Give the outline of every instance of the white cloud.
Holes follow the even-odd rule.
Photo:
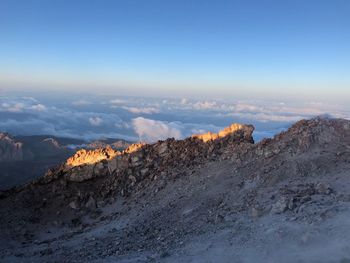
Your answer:
[[[73,100],[72,105],[77,106],[82,106],[89,105],[92,103],[86,100],[76,100],[78,101],[74,101]]]
[[[48,134],[79,138],[92,138],[96,139],[100,136],[107,136],[123,138],[135,138],[139,137],[143,140],[150,142],[170,137],[181,138],[189,136],[194,133],[202,133],[208,131],[216,132],[233,122],[250,123],[256,126],[256,137],[269,136],[278,132],[280,128],[288,127],[291,123],[301,119],[328,113],[335,117],[350,118],[350,108],[346,105],[332,105],[315,102],[301,102],[259,101],[253,100],[234,101],[213,99],[203,100],[171,98],[166,99],[129,97],[122,100],[113,100],[113,104],[104,97],[90,99],[91,107],[76,107],[72,106],[86,103],[78,97],[72,98],[67,96],[63,105],[61,100],[50,97],[47,101],[44,97],[39,100],[33,98],[13,96],[9,97],[3,96],[0,99],[0,112],[1,117],[0,130],[7,131],[14,134]],[[150,114],[158,112],[162,113],[156,120],[143,118],[132,119],[137,116],[124,112],[123,108],[135,114]],[[110,109],[114,105],[116,110]]]
[[[138,135],[140,139],[149,142],[154,142],[158,140],[163,140],[169,138],[174,138],[178,139],[182,137],[182,134],[177,124],[160,121],[140,117],[132,119],[132,124],[136,134]]]
[[[46,110],[46,106],[42,104],[38,104],[31,106],[30,109],[37,111],[45,111]]]
[[[19,113],[17,112],[22,112],[25,107],[25,104],[20,102],[16,102],[14,103],[10,103],[12,104],[7,103],[3,103],[2,105],[3,109],[4,110],[8,112]]]
[[[215,101],[205,101],[203,102],[197,102],[194,104],[193,105],[194,109],[201,110],[205,110],[216,109],[218,105],[217,104]]]
[[[127,102],[125,100],[119,99],[114,99],[109,101],[111,102],[109,103],[114,104],[124,104]]]
[[[0,100],[0,110],[2,111],[15,113],[19,113],[24,112],[27,110],[42,111],[46,110],[46,106],[40,103],[35,99],[31,97],[1,97]]]
[[[150,114],[159,113],[159,109],[158,109],[154,107],[145,107],[141,108],[135,107],[121,107],[124,109],[132,113],[137,114]]]
[[[120,122],[116,122],[114,125],[116,128],[121,129],[129,129],[131,128],[129,124],[128,123],[123,121],[118,121]]]
[[[256,105],[254,105],[246,103],[238,103],[232,107],[237,112],[259,112],[263,111],[263,108]]]
[[[90,116],[89,121],[92,126],[99,126],[103,123],[103,119],[99,117],[91,117]]]
[[[189,102],[187,98],[182,98],[180,102],[180,104],[184,105],[188,103]]]

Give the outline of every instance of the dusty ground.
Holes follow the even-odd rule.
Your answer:
[[[67,191],[53,199],[49,198],[36,206],[31,201],[37,198],[33,189],[32,200],[27,190],[4,195],[0,201],[1,218],[0,223],[0,262],[250,262],[329,262],[350,263],[350,121],[318,120],[310,123],[300,123],[286,133],[268,141],[246,147],[242,158],[211,158],[203,163],[178,170],[175,177],[163,174],[152,179],[148,184],[127,196],[116,195],[97,202],[97,208],[75,209],[64,202]],[[70,191],[85,187],[93,190],[94,181],[88,181],[88,185],[78,184],[66,189]]]

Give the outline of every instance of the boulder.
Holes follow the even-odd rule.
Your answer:
[[[286,197],[282,196],[277,202],[272,205],[271,209],[271,213],[278,214],[284,213],[288,208],[289,201]]]
[[[96,202],[94,198],[91,196],[90,196],[88,200],[85,204],[85,207],[91,210],[94,210],[97,206],[96,207]]]

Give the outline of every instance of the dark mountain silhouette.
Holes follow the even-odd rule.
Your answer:
[[[123,140],[113,139],[107,139],[91,143],[83,140],[68,138],[63,138],[45,135],[21,136],[12,136],[6,133],[0,133],[0,189],[6,189],[13,186],[27,182],[42,175],[50,168],[64,161],[78,149],[82,147],[88,147],[90,148],[110,145],[113,147],[120,149],[126,148],[130,143]]]

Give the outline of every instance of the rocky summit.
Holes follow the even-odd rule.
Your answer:
[[[118,151],[108,147],[95,150],[81,150],[62,164],[49,170],[46,174],[32,182],[0,193],[0,262],[250,262],[350,262],[350,223],[348,219],[350,214],[350,121],[339,119],[315,118],[298,122],[286,131],[255,144],[252,135],[255,127],[248,125],[234,124],[220,132],[195,135],[183,140],[169,139],[152,144],[136,144],[123,151]]]

